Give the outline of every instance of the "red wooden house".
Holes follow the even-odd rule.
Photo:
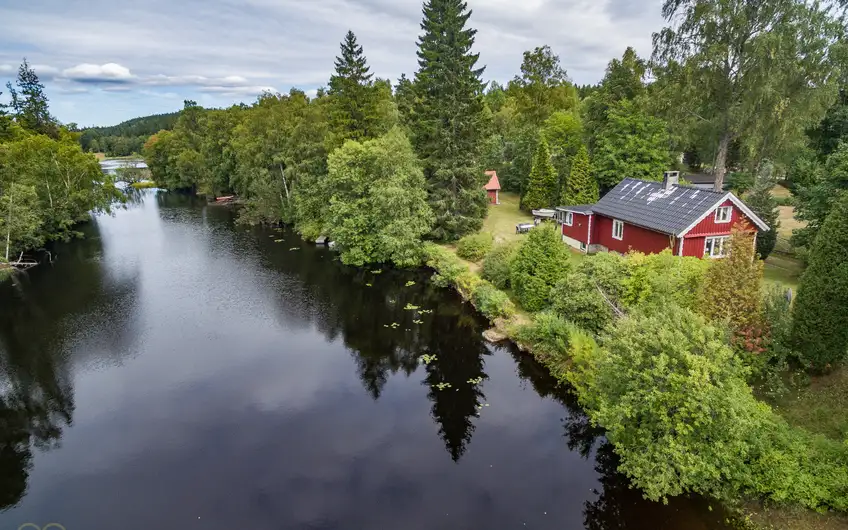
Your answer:
[[[718,192],[679,185],[679,172],[667,172],[662,183],[625,179],[594,205],[557,207],[557,219],[561,226],[564,242],[585,252],[612,251],[623,253],[634,250],[646,253],[657,253],[670,248],[676,255],[718,258],[725,256],[725,244],[734,225],[744,220],[751,231],[766,231],[770,228],[737,197],[729,192]]]
[[[498,177],[496,171],[486,171],[485,173],[490,179],[484,187],[488,195],[491,204],[499,205],[499,191],[501,188]]]

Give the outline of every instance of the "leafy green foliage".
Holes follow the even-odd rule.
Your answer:
[[[628,100],[622,100],[609,107],[606,126],[597,133],[596,146],[593,155],[595,174],[600,186],[611,187],[617,185],[624,177],[656,181],[660,180],[669,163],[669,140],[666,123],[661,119],[648,115],[639,103]]]
[[[488,252],[492,249],[493,243],[493,238],[491,234],[487,233],[479,233],[466,236],[459,240],[457,247],[457,255],[462,258],[474,262],[479,261],[485,257]]]
[[[749,226],[737,224],[732,229],[730,238],[725,244],[725,258],[715,261],[705,274],[700,309],[701,313],[714,323],[727,323],[732,331],[738,334],[744,334],[756,329],[762,330],[762,299],[760,293],[764,263],[756,257],[752,234]],[[758,350],[759,346],[750,345]]]
[[[845,464],[848,451],[839,444],[790,428],[766,406],[755,399],[745,381],[746,371],[725,341],[724,333],[690,311],[670,305],[661,312],[634,315],[620,320],[598,349],[590,342],[572,339],[569,354],[573,364],[567,375],[594,424],[603,426],[621,461],[620,469],[650,499],[659,500],[691,491],[730,500],[746,493],[783,502],[795,502],[811,508],[845,507],[844,485],[848,475]]]
[[[510,285],[510,264],[518,248],[518,243],[503,243],[497,245],[485,256],[482,267],[481,274],[483,278],[490,282],[499,289],[507,289]]]
[[[529,210],[552,207],[558,195],[556,170],[551,162],[550,154],[547,141],[544,136],[540,136],[533,162],[533,166],[528,180],[526,192],[522,198],[522,207]]]
[[[823,4],[794,0],[777,0],[754,5],[745,0],[665,0],[662,14],[671,25],[654,36],[654,62],[662,87],[660,99],[666,100],[670,121],[689,128],[691,137],[698,137],[704,150],[701,158],[715,161],[716,189],[722,189],[729,153],[734,143],[739,147],[750,168],[757,168],[764,159],[782,157],[803,135],[804,130],[818,122],[835,97],[841,63],[844,58],[841,41],[842,25]]]
[[[572,159],[584,147],[583,140],[584,129],[579,117],[575,112],[556,111],[544,123],[542,133],[548,142],[552,161],[558,175],[558,189],[564,191],[571,168]],[[557,203],[562,204],[562,198]]]
[[[1,257],[14,258],[21,252],[38,248],[49,240],[65,240],[76,235],[75,225],[90,218],[90,212],[107,211],[113,201],[121,197],[110,177],[102,173],[96,159],[91,155],[83,153],[74,135],[60,130],[58,139],[39,134],[31,134],[14,125],[12,141],[0,144],[0,232]]]
[[[489,282],[483,281],[474,288],[472,298],[475,307],[484,315],[491,320],[499,318],[511,318],[515,313],[515,309],[514,305],[506,293],[498,289]]]
[[[822,225],[835,204],[848,191],[848,143],[840,142],[832,153],[828,155],[823,165],[816,159],[802,159],[795,167],[793,182],[795,182],[796,218],[808,222],[807,226],[793,232],[793,244],[811,248]]]
[[[530,346],[536,356],[540,359],[553,371],[555,376],[565,373],[565,367],[568,360],[567,356],[571,341],[571,335],[577,330],[575,326],[552,312],[545,311],[534,315],[532,323],[521,326],[516,333],[517,342]]]
[[[326,232],[337,245],[344,263],[359,266],[369,263],[394,263],[400,266],[413,266],[421,262],[421,239],[431,228],[433,217],[426,200],[423,174],[408,139],[400,130],[394,129],[388,135],[362,143],[350,141],[330,155],[328,164],[329,170],[325,185],[331,194],[327,213]]]
[[[565,275],[571,268],[569,251],[563,243],[556,227],[552,225],[542,225],[531,230],[526,240],[523,241],[510,265],[510,281],[519,303],[529,311],[538,311],[550,305],[551,290]]]
[[[562,197],[561,202],[564,205],[576,205],[593,204],[597,202],[599,198],[599,190],[598,183],[592,175],[588,152],[585,146],[581,146],[570,164],[570,171]]]
[[[800,354],[817,370],[827,370],[835,363],[845,359],[848,352],[848,313],[845,309],[848,305],[848,193],[836,203],[817,236],[811,251],[808,268],[802,276],[794,309],[793,339]]]
[[[566,320],[574,323],[586,330],[598,334],[604,330],[613,322],[615,315],[613,308],[595,284],[594,279],[584,271],[574,271],[568,273],[554,288],[551,296],[553,311]]]
[[[476,31],[466,27],[470,14],[465,3],[460,0],[428,0],[424,5],[423,33],[418,42],[419,69],[415,79],[416,100],[411,125],[414,146],[423,164],[429,192],[429,201],[436,218],[432,234],[437,240],[454,240],[466,234],[480,230],[487,211],[486,194],[482,188],[485,183],[483,171],[477,164],[482,141],[481,130],[483,105],[481,96],[482,86],[480,79],[483,69],[475,67],[479,56],[471,52]]]
[[[645,95],[646,91],[644,80],[647,68],[645,61],[638,57],[634,49],[628,46],[621,59],[614,59],[608,64],[605,75],[599,86],[594,88],[584,96],[583,106],[584,120],[589,139],[590,150],[594,153],[596,142],[600,132],[607,126],[610,107],[623,100],[631,101]]]
[[[756,187],[745,199],[746,203],[756,215],[762,219],[770,228],[768,231],[759,230],[756,242],[756,252],[760,259],[765,260],[771,254],[775,247],[777,242],[778,231],[780,226],[778,203],[771,192],[771,186],[760,186]]]

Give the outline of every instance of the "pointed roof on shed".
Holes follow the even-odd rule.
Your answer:
[[[498,177],[496,171],[486,171],[485,174],[491,178],[483,188],[487,191],[493,191],[500,190],[501,188]]]

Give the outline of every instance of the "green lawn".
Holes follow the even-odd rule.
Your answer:
[[[489,205],[488,216],[484,222],[481,232],[487,232],[492,234],[496,243],[516,240],[521,238],[522,236],[515,233],[515,226],[520,223],[534,222],[532,215],[519,209],[519,195],[512,193],[499,193],[500,205]]]
[[[769,283],[777,284],[797,290],[799,280],[804,268],[803,263],[789,256],[781,254],[774,253],[766,260],[764,272],[764,280]]]
[[[812,432],[818,433],[839,441],[848,440],[848,368],[843,367],[827,375],[814,377],[809,386],[782,400],[777,408],[778,412],[792,424]]]

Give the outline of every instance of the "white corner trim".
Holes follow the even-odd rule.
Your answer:
[[[708,209],[698,218],[686,228],[677,235],[677,237],[682,237],[706,218],[706,217],[714,212],[716,208],[729,199],[736,206],[757,226],[764,231],[769,231],[770,227],[752,211],[739,199],[733,193],[728,192],[712,206]]]
[[[592,225],[593,215],[588,215],[588,219],[587,238],[587,250],[589,245],[591,245],[591,235]]]

